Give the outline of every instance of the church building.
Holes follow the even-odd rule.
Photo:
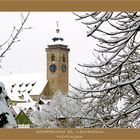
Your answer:
[[[44,89],[43,94],[48,98],[52,97],[57,91],[61,91],[62,94],[66,94],[68,91],[68,80],[69,72],[68,74],[69,66],[69,52],[70,50],[67,45],[64,44],[64,40],[61,36],[60,33],[60,29],[58,27],[58,23],[57,25],[56,34],[52,39],[52,44],[49,44],[47,48],[45,49],[46,51],[46,63],[47,67],[46,74],[47,72],[46,78],[48,82],[47,83],[46,87]]]

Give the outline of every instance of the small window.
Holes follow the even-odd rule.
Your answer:
[[[63,62],[65,62],[65,55],[63,53]]]
[[[51,61],[55,61],[55,56],[56,55],[52,54],[51,59]]]
[[[52,79],[52,84],[54,84],[54,79]]]

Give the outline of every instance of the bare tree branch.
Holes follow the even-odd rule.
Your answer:
[[[25,24],[30,14],[29,12],[25,17],[23,16],[25,15],[21,14],[21,25],[18,30],[14,25],[13,30],[9,38],[1,45],[0,44],[0,48],[2,48],[0,52],[0,55],[1,61],[7,51],[10,50],[11,46],[15,43],[20,41],[18,38],[19,34],[24,30],[27,29],[31,29],[31,27],[27,28],[24,28],[24,24]]]

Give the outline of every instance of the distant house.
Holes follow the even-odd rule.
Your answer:
[[[22,109],[18,115],[17,115],[15,119],[19,128],[22,127],[30,128],[30,127],[32,124],[31,120],[30,120],[26,114],[25,114],[23,110]]]

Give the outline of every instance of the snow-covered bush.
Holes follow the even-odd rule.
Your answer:
[[[57,92],[53,97],[52,99],[48,101],[46,100],[43,105],[38,105],[38,110],[32,115],[31,119],[35,126],[36,127],[45,128],[49,128],[66,127],[76,127],[81,125],[82,127],[82,124],[75,120],[79,120],[84,113],[83,109],[82,111],[82,107],[78,102],[78,101],[74,99],[67,96],[62,94],[63,93]]]
[[[1,82],[0,83],[0,128],[4,128],[2,127],[8,128],[12,128],[16,127],[16,122],[10,109],[9,109],[6,99],[7,101],[8,95],[7,97],[7,92],[6,92],[4,84]]]

